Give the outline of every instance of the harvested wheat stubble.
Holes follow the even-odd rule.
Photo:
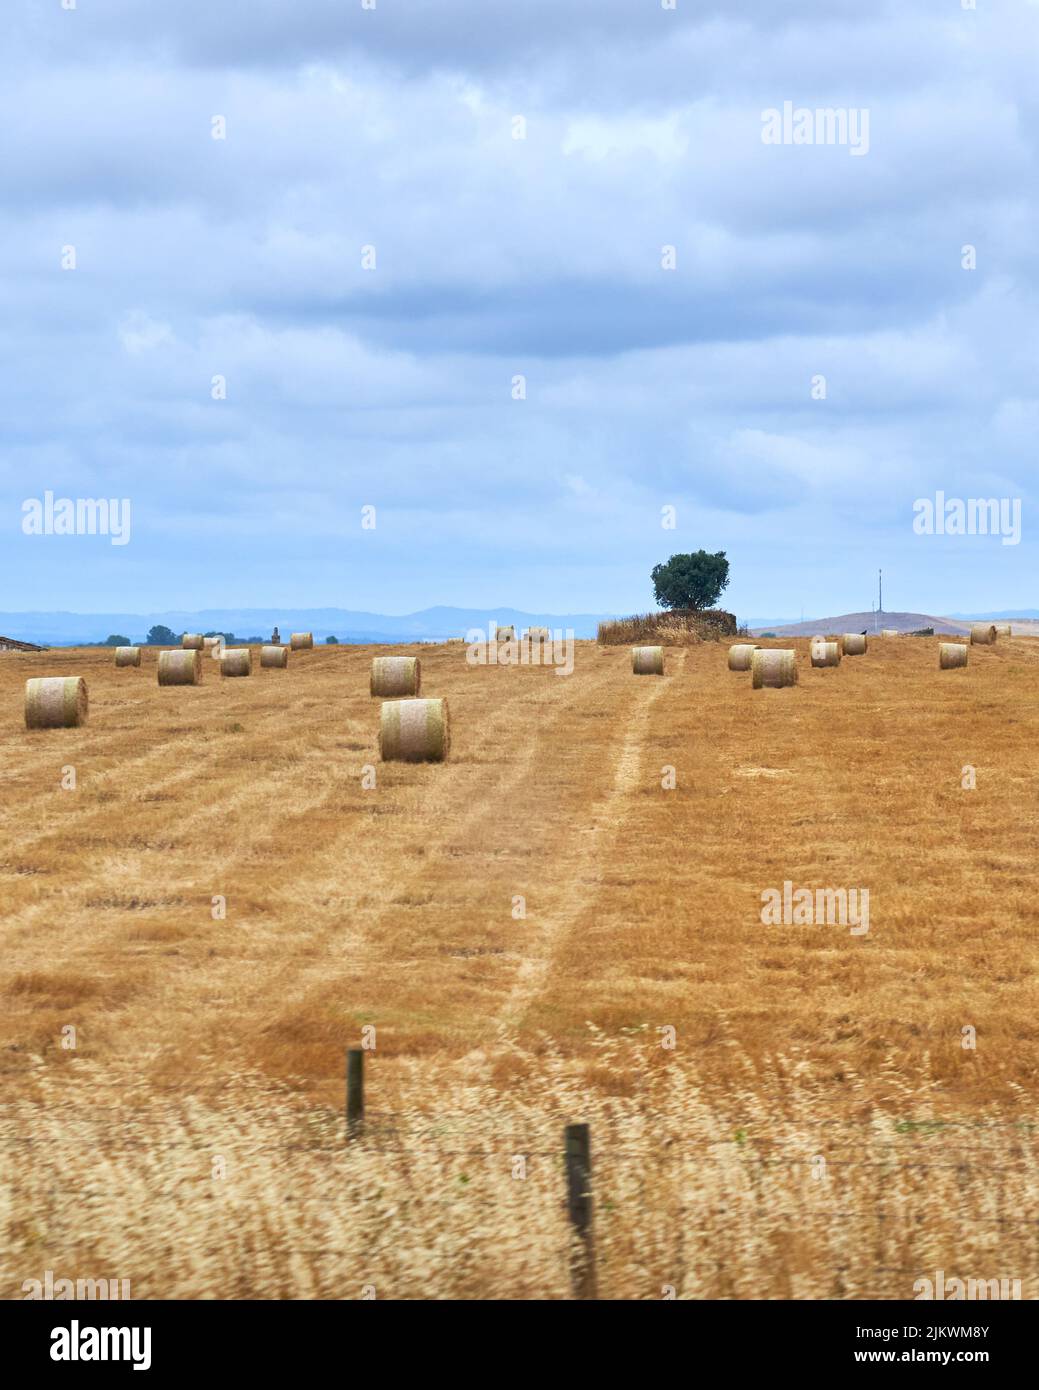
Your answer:
[[[836,641],[814,640],[810,648],[811,667],[818,668],[839,666],[841,659],[840,644]]]
[[[287,668],[289,649],[283,646],[271,645],[265,645],[261,648],[260,659],[261,668],[268,668],[283,669]]]
[[[976,623],[971,625],[970,634],[970,643],[977,645],[990,645],[995,643],[997,639],[997,630],[994,624],[988,623]]]
[[[203,670],[201,649],[177,650],[163,650],[159,654],[157,671],[158,683],[163,686],[186,685],[197,685],[201,683]]]
[[[632,648],[632,670],[634,674],[643,674],[664,675],[664,650],[662,646],[641,646]]]
[[[499,642],[510,642],[515,640],[515,629],[513,625],[496,628],[495,639]]]
[[[751,667],[751,660],[753,652],[759,648],[754,644],[735,644],[728,649],[728,670],[733,671],[748,671]]]
[[[252,663],[251,652],[250,648],[225,648],[219,663],[221,676],[228,677],[247,676],[251,675]]]
[[[187,650],[202,650],[204,647],[205,638],[200,634],[185,633],[182,635],[181,648]]]
[[[415,657],[394,656],[390,657],[376,657],[372,659],[370,679],[370,696],[395,697],[414,697],[419,695],[421,682],[421,661]]]
[[[1011,624],[1007,623],[1005,624],[995,624],[995,627],[997,638],[1002,637],[1008,637],[1012,636],[1012,628]]]
[[[115,651],[115,658],[114,663],[116,667],[139,667],[141,663],[141,651],[139,647],[133,646],[116,646]]]
[[[881,630],[881,637],[888,638],[899,637],[899,630],[895,629],[886,628]]]
[[[383,761],[403,761],[408,762],[443,761],[448,757],[450,739],[448,705],[446,699],[401,699],[382,703],[380,714],[380,753]]]
[[[966,667],[968,663],[968,654],[969,648],[967,644],[958,642],[952,643],[942,642],[939,646],[939,668],[943,670]]]
[[[796,660],[796,652],[792,649],[766,649],[758,648],[753,652],[751,664],[752,678],[752,687],[757,690],[764,687],[777,688],[791,686],[797,683],[798,675]]]
[[[290,639],[291,650],[295,650],[310,649],[314,647],[313,635],[310,631],[300,633],[292,633]]]
[[[88,717],[88,693],[85,681],[80,677],[51,677],[27,679],[25,691],[25,726],[30,729],[77,727],[84,725]]]
[[[844,633],[841,640],[842,651],[845,656],[859,655],[867,653],[867,639],[866,634]]]

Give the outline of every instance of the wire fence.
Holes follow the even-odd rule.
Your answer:
[[[410,1161],[481,1164],[481,1178],[527,1176],[527,1164],[539,1165],[542,1185],[557,1177],[560,1204],[566,1209],[569,1234],[565,1252],[574,1298],[597,1298],[595,1211],[609,1213],[634,1201],[643,1209],[666,1208],[685,1229],[748,1218],[766,1231],[784,1226],[822,1238],[826,1228],[883,1227],[894,1237],[896,1255],[901,1234],[927,1235],[935,1213],[862,1198],[871,1192],[882,1199],[882,1188],[810,1181],[834,1173],[892,1175],[956,1174],[958,1181],[957,1222],[978,1224],[1034,1244],[1039,1218],[1023,1209],[1003,1193],[1003,1175],[1039,1173],[1039,1119],[901,1120],[891,1117],[814,1117],[797,1135],[752,1132],[751,1122],[716,1135],[682,1135],[647,1124],[637,1147],[613,1135],[610,1116],[594,1127],[540,1117],[535,1129],[495,1125],[493,1116],[408,1113],[365,1107],[363,1049],[349,1050],[344,1109],[291,1114],[289,1124],[318,1126],[317,1135],[269,1139],[261,1130],[268,1113],[253,1104],[238,1111],[226,1137],[133,1137],[125,1128],[154,1119],[170,1126],[169,1104],[137,1104],[131,1094],[121,1105],[63,1107],[58,1121],[84,1119],[107,1128],[102,1141],[105,1154],[192,1154],[209,1159],[300,1154],[331,1162],[347,1176],[356,1161],[389,1155],[413,1179]],[[717,1165],[724,1177],[747,1174],[747,1185],[720,1192],[649,1188],[632,1177],[671,1181],[687,1166]],[[191,1089],[179,1083],[160,1083],[141,1098],[180,1096],[187,1105],[210,1104],[226,1092],[220,1088]],[[28,1132],[0,1136],[0,1145],[15,1153],[54,1148],[53,1135]],[[799,1204],[797,1187],[768,1185],[769,1171],[805,1174],[803,1191],[820,1197]],[[293,1251],[308,1258],[337,1260],[343,1252],[332,1245],[300,1245]],[[446,1200],[435,1184],[411,1194],[422,1209]],[[915,1266],[876,1263],[873,1275],[918,1274]],[[89,1182],[80,1191],[89,1205],[98,1195]],[[985,1152],[987,1141],[1000,1144],[999,1162]],[[472,1143],[474,1127],[486,1136]],[[843,1296],[837,1283],[830,1296]]]

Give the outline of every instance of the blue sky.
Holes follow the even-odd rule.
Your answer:
[[[397,613],[437,604],[619,613],[651,607],[650,567],[676,550],[726,550],[733,570],[723,603],[745,617],[837,613],[869,607],[881,564],[888,609],[971,611],[1036,605],[1032,510],[1039,403],[1038,5],[1020,0],[944,0],[685,0],[443,1],[275,0],[141,4],[139,0],[7,0],[3,15],[0,426],[1,609],[150,610],[224,606],[334,606]],[[912,503],[941,489],[948,496],[1021,498],[1023,539],[915,535]],[[49,490],[57,496],[130,498],[132,537],[23,535],[22,503]],[[762,112],[784,104],[869,111],[869,147],[763,144]],[[977,269],[962,269],[962,246],[976,246]],[[226,378],[227,400],[211,399],[213,376]],[[361,529],[362,506],[376,507],[375,530]],[[210,138],[215,115],[226,119],[226,140]],[[675,530],[661,528],[662,507],[676,508]],[[61,269],[64,246],[75,246],[76,269]]]

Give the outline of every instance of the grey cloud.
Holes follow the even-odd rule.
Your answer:
[[[410,69],[508,67],[545,59],[556,51],[580,52],[602,46],[630,49],[634,43],[667,43],[684,32],[718,20],[773,32],[803,24],[819,31],[864,21],[860,0],[829,0],[822,20],[816,0],[705,0],[692,4],[680,0],[673,11],[637,0],[508,0],[493,5],[464,0],[376,0],[375,9],[363,10],[360,0],[295,0],[291,7],[280,0],[229,0],[214,6],[207,0],[179,0],[178,4],[142,5],[136,0],[96,0],[78,12],[42,11],[34,0],[8,0],[10,34],[29,49],[62,56],[96,48],[115,53],[145,52],[156,58],[198,66],[286,65],[360,50]],[[901,0],[900,13],[927,13],[926,0]],[[868,9],[870,19],[891,13],[891,0],[879,0]]]

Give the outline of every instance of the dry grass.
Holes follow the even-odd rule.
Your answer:
[[[598,623],[597,642],[603,645],[644,645],[660,643],[677,646],[694,645],[706,640],[716,641],[725,636],[736,635],[736,621],[734,616],[717,609],[694,613],[683,611],[660,611]]]
[[[61,669],[89,681],[92,725],[31,736],[21,727],[24,680],[53,670],[53,654],[0,656],[0,886],[4,895],[2,1020],[5,1297],[44,1272],[131,1278],[134,1297],[357,1297],[368,1283],[383,1297],[559,1297],[567,1291],[560,1152],[563,1123],[591,1121],[602,1295],[657,1299],[666,1283],[685,1297],[911,1297],[914,1278],[946,1272],[1021,1277],[1026,1298],[1037,1296],[1036,1020],[1033,788],[1039,768],[1038,644],[1020,639],[975,651],[961,680],[941,679],[933,640],[873,645],[861,660],[814,672],[799,640],[800,686],[756,693],[728,673],[724,646],[670,651],[663,680],[631,681],[628,651],[579,643],[572,678],[542,667],[469,668],[462,647],[421,647],[424,688],[452,705],[452,760],[440,766],[380,764],[368,677],[373,648],[317,648],[277,682],[211,681],[167,695],[149,671],[115,671],[109,652],[61,652]],[[761,891],[785,883],[870,887],[870,932],[760,925]],[[368,1078],[369,1135],[348,1149],[341,1141],[343,1050],[376,1025]],[[227,920],[212,919],[213,894],[227,897]],[[963,1027],[977,1029],[977,1050],[962,1050]],[[961,789],[966,763],[976,768],[977,790]],[[512,1177],[515,1155],[528,1155],[527,1178]],[[76,1051],[61,1048],[65,1026],[77,1028]],[[362,788],[364,766],[377,767],[377,788]],[[60,788],[71,763],[78,789]]]

